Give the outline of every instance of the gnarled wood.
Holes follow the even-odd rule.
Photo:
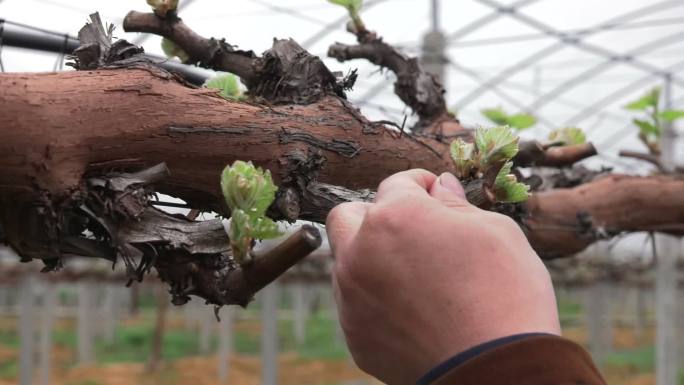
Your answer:
[[[452,169],[446,143],[399,133],[368,121],[342,99],[329,96],[314,104],[271,107],[223,100],[210,90],[189,88],[157,71],[131,69],[53,74],[0,74],[0,114],[3,118],[2,137],[0,141],[0,195],[5,203],[0,209],[5,212],[17,202],[59,208],[59,203],[69,201],[83,191],[84,178],[112,171],[139,170],[165,161],[171,174],[155,185],[155,190],[185,199],[191,207],[222,210],[218,179],[222,168],[236,159],[249,160],[271,170],[280,186],[298,188],[301,195],[298,203],[302,218],[321,221],[333,206],[344,201],[372,199],[372,192],[356,190],[376,187],[381,180],[397,171],[420,167],[438,173]],[[671,177],[647,177],[610,176],[575,188],[536,193],[514,216],[525,226],[531,243],[545,257],[567,255],[582,249],[595,240],[625,231],[653,230],[681,234],[684,221],[684,181]],[[13,231],[11,223],[4,222],[5,232]],[[302,168],[298,166],[310,160],[312,164]]]

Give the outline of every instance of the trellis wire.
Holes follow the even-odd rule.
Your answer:
[[[5,20],[4,19],[0,19],[0,73],[5,73],[4,66],[2,59],[2,50],[3,44],[2,40],[4,29]]]

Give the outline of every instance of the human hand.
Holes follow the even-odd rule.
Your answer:
[[[332,210],[327,219],[327,230],[335,261],[333,281],[340,322],[354,360],[361,369],[388,384],[411,384],[428,371],[450,357],[473,346],[498,338],[520,333],[535,332],[560,334],[555,296],[548,272],[516,223],[506,216],[482,210],[468,203],[459,181],[452,174],[444,173],[439,178],[428,171],[415,169],[393,175],[380,183],[374,203],[345,203]]]

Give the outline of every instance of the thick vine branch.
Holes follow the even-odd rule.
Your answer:
[[[665,176],[639,177],[620,175],[609,175],[570,189],[558,189],[535,193],[524,205],[526,213],[523,223],[527,231],[528,238],[537,251],[550,258],[562,256],[580,251],[596,240],[610,237],[623,232],[650,231],[659,231],[684,236],[684,190],[684,179]]]
[[[409,137],[369,122],[342,100],[331,96],[311,105],[267,107],[227,101],[206,90],[189,88],[167,77],[140,69],[50,74],[0,74],[0,113],[6,120],[0,143],[0,186],[3,238],[31,236],[27,229],[43,229],[41,223],[69,209],[88,191],[86,181],[114,173],[142,170],[165,161],[171,174],[153,183],[153,190],[182,198],[192,207],[225,213],[218,181],[222,168],[237,159],[248,160],[271,171],[281,190],[294,194],[300,218],[321,221],[332,207],[344,201],[373,199],[371,189],[391,173],[413,168],[424,168],[437,173],[452,169],[446,144],[433,140]],[[546,257],[564,255],[580,250],[596,239],[625,231],[663,230],[678,234],[684,219],[684,202],[681,197],[684,181],[673,176],[648,178],[611,176],[571,189],[560,189],[534,194],[530,201],[513,214],[526,228],[532,245]],[[42,213],[40,221],[19,220],[21,211],[6,217],[19,206]],[[31,245],[49,249],[51,233],[43,231],[47,243],[41,246],[37,238],[26,244],[25,255],[40,255],[31,251]],[[170,237],[150,228],[141,232],[164,239]],[[174,258],[191,258],[186,249]],[[187,237],[193,245],[200,242]]]

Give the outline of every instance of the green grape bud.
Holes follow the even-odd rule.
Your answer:
[[[229,231],[230,243],[233,256],[237,262],[241,265],[249,262],[249,253],[253,240],[253,239],[250,235],[251,231],[250,220],[249,216],[245,212],[240,209],[234,209],[231,214],[231,221]]]
[[[226,99],[232,100],[240,98],[241,94],[240,88],[238,82],[238,78],[234,74],[228,73],[224,73],[206,81],[203,86],[208,88],[215,89],[220,91],[219,95]]]
[[[464,178],[470,175],[474,165],[473,155],[474,151],[474,144],[465,142],[460,137],[451,142],[450,149],[450,153],[455,166],[455,175],[459,178]]]
[[[171,40],[167,38],[162,38],[161,45],[162,50],[168,58],[178,57],[181,62],[186,62],[190,60],[190,58],[188,54],[180,48]]]
[[[499,126],[488,129],[477,129],[475,136],[475,144],[480,155],[480,166],[485,167],[501,161],[506,161],[512,159],[518,152],[518,138],[508,126]]]
[[[499,172],[496,177],[494,185],[494,189],[497,201],[512,203],[525,201],[529,196],[529,186],[523,183],[518,182],[517,177],[511,173],[513,162],[506,162]]]
[[[564,145],[569,145],[582,144],[586,143],[586,136],[582,130],[578,128],[572,127],[566,127],[553,130],[549,135],[549,140],[553,142],[563,142]]]
[[[263,215],[268,207],[274,200],[277,189],[272,180],[269,170],[264,171],[260,168],[255,167],[251,162],[235,161],[232,166],[226,167],[223,171],[221,178],[221,186],[224,197],[228,206],[232,210],[238,208],[253,215]]]
[[[226,203],[231,210],[231,222],[228,234],[230,238],[232,252],[235,259],[241,264],[250,263],[249,252],[255,239],[267,239],[276,237],[281,234],[276,223],[264,214],[275,199],[277,188],[272,180],[270,172],[254,166],[251,162],[235,161],[232,165],[224,168],[221,177],[221,187]]]

